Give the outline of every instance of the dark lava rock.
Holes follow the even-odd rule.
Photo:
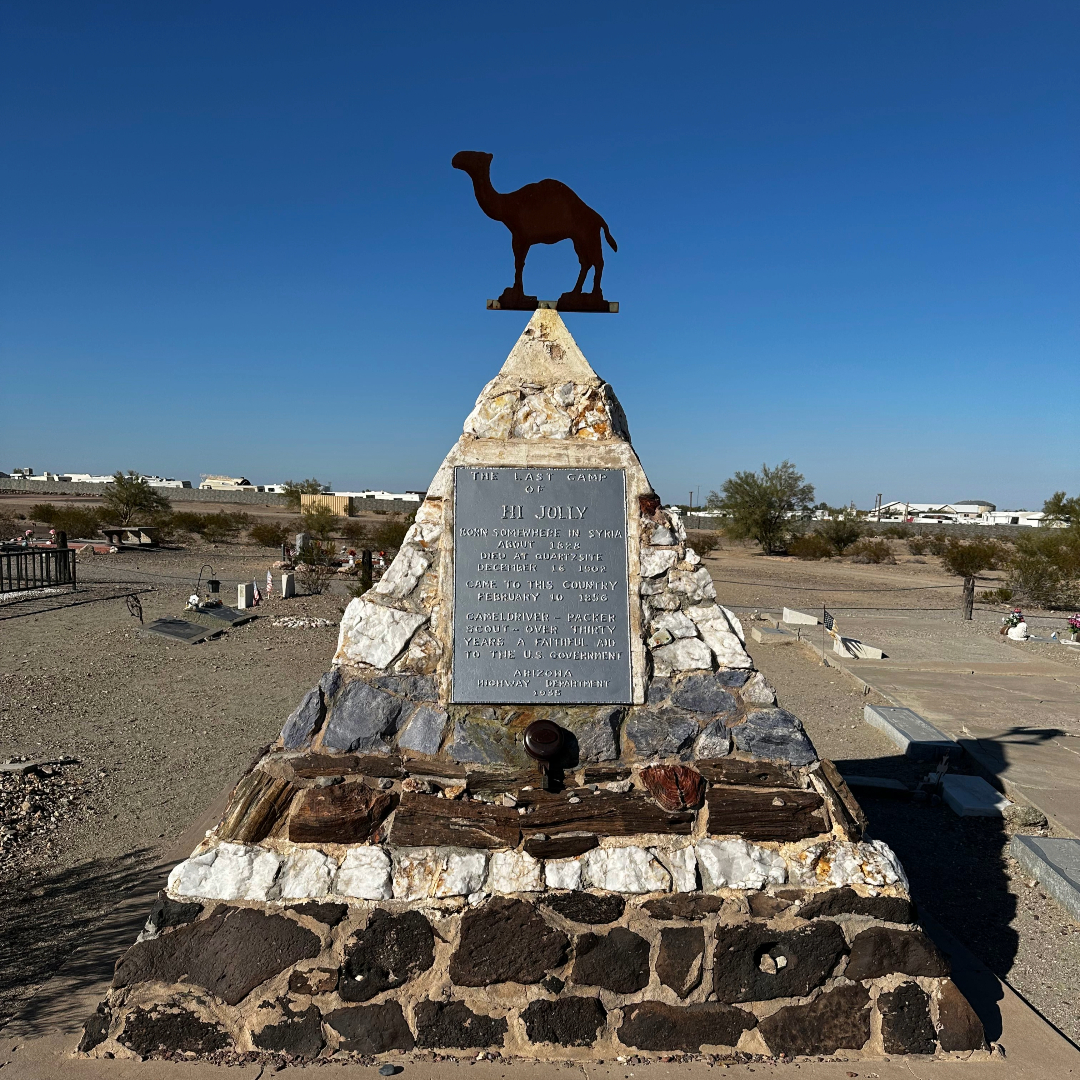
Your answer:
[[[758,1027],[773,1054],[802,1055],[831,1054],[840,1049],[860,1049],[870,1037],[869,993],[862,985],[836,987],[808,1004],[784,1007],[761,1021]]]
[[[334,667],[325,673],[320,679],[319,686],[323,693],[325,702],[329,703],[341,687],[343,683],[343,679],[340,668]]]
[[[164,891],[159,891],[147,920],[146,929],[158,932],[163,929],[187,924],[194,921],[203,910],[203,904],[196,902],[180,902],[170,899]]]
[[[395,916],[383,909],[376,909],[372,914],[365,929],[357,933],[346,951],[338,986],[339,994],[344,1001],[366,1001],[382,991],[400,986],[416,975],[430,968],[434,959],[434,936],[430,922],[419,911],[411,910]]]
[[[756,892],[748,895],[748,902],[751,915],[758,918],[771,918],[792,906],[792,902],[763,892]]]
[[[606,1011],[598,999],[583,997],[566,997],[555,1000],[535,1000],[521,1014],[529,1040],[534,1043],[549,1043],[568,1046],[592,1045],[606,1020]]]
[[[722,669],[714,673],[714,677],[719,684],[726,687],[737,689],[742,687],[750,678],[753,673],[751,670],[743,669]]]
[[[192,1052],[200,1055],[231,1048],[233,1040],[220,1025],[208,1022],[185,1010],[158,1008],[147,1010],[137,1008],[125,1018],[123,1030],[117,1040],[142,1058],[170,1052]]]
[[[701,983],[702,975],[705,938],[703,927],[669,928],[661,930],[661,943],[656,967],[659,980],[671,989],[680,997],[685,998]]]
[[[725,683],[718,678],[716,674],[704,673],[685,676],[678,684],[671,697],[671,703],[678,707],[710,715],[734,713],[739,705],[736,698],[725,689]]]
[[[569,941],[565,934],[549,926],[530,904],[520,900],[496,897],[477,910],[468,912],[462,917],[459,943],[450,960],[449,972],[452,982],[462,986],[483,986],[502,982],[537,983],[551,970],[565,962]]]
[[[397,1049],[410,1050],[414,1048],[414,1040],[398,1001],[383,1004],[364,1006],[353,1006],[332,1011],[325,1016],[326,1023],[341,1037],[340,1049],[366,1054],[377,1054]]]
[[[802,905],[799,911],[800,918],[810,919],[824,916],[828,917],[846,914],[864,915],[889,922],[910,923],[915,922],[915,910],[912,901],[898,897],[876,896],[863,897],[849,887],[841,887],[811,896]]]
[[[356,680],[347,684],[334,703],[323,736],[323,745],[328,749],[346,751],[376,751],[390,748],[386,737],[394,735],[403,699],[383,692],[366,681]]]
[[[311,969],[309,970],[295,970],[290,973],[288,987],[291,994],[302,995],[313,995],[330,992],[336,989],[339,977],[338,969]]]
[[[794,930],[775,931],[760,923],[717,927],[714,959],[714,989],[719,1000],[726,1002],[760,1001],[783,997],[804,996],[827,979],[846,950],[845,940],[839,925],[822,920]]]
[[[685,711],[673,708],[645,709],[640,707],[631,709],[624,725],[624,736],[631,742],[638,757],[661,757],[678,755],[688,751],[699,730],[698,720]]]
[[[983,1026],[974,1010],[965,997],[951,980],[946,980],[934,990],[933,995],[937,1005],[938,1024],[937,1029],[938,1037],[942,1051],[967,1051],[985,1048],[986,1042]]]
[[[762,758],[785,761],[797,766],[810,764],[817,759],[816,751],[798,719],[783,709],[774,708],[756,710],[746,713],[745,722],[732,727],[732,733],[736,746],[740,750]]]
[[[619,919],[623,914],[625,907],[625,899],[618,895],[609,895],[599,896],[583,892],[545,895],[542,900],[543,904],[557,914],[571,921],[592,925],[611,923]]]
[[[112,985],[117,988],[148,981],[171,983],[182,981],[202,986],[230,1005],[236,1005],[257,986],[299,961],[315,957],[322,950],[319,936],[290,919],[276,914],[267,915],[253,909],[224,907],[223,913],[215,913],[201,921],[178,928],[172,933],[134,944],[117,964]]]
[[[549,993],[556,996],[562,992],[565,987],[565,981],[557,976],[549,975],[542,980],[540,985]]]
[[[302,1013],[291,1013],[278,1024],[268,1025],[252,1036],[253,1043],[259,1049],[281,1053],[287,1053],[296,1057],[315,1057],[324,1045],[320,1012],[316,1006],[312,1005]]]
[[[933,1054],[936,1049],[936,1034],[930,1017],[928,997],[915,982],[903,984],[893,991],[880,994],[877,1003],[881,1017],[883,1048],[886,1053]]]
[[[867,980],[893,973],[899,973],[913,976],[944,977],[950,974],[949,962],[932,941],[920,931],[908,931],[874,926],[856,936],[852,944],[849,962],[844,974],[853,981]]]
[[[288,750],[295,750],[308,745],[312,737],[324,718],[325,710],[321,690],[317,687],[307,693],[295,711],[288,717],[281,732],[284,748]]]
[[[428,1000],[418,1003],[415,1009],[415,1019],[417,1031],[417,1046],[424,1048],[483,1048],[502,1045],[508,1026],[507,1019],[475,1014],[462,1001],[440,1002]]]
[[[621,994],[632,993],[644,988],[649,983],[649,943],[642,937],[624,928],[615,928],[606,935],[584,934],[577,939],[576,956],[571,978],[576,984],[602,987]]]
[[[669,700],[672,690],[672,679],[664,677],[659,677],[651,680],[647,689],[646,704],[652,706],[661,705]]]
[[[107,1038],[111,1021],[111,1017],[103,1004],[99,1004],[96,1011],[84,1022],[83,1033],[77,1048],[79,1053],[88,1053]]]
[[[292,906],[291,910],[298,914],[312,918],[318,922],[329,927],[336,926],[346,915],[349,909],[347,904],[323,903],[312,901]]]
[[[624,1006],[622,1023],[618,1030],[619,1040],[626,1045],[645,1050],[676,1050],[696,1052],[704,1045],[734,1046],[743,1032],[754,1027],[756,1020],[752,1014],[726,1005],[711,1002],[682,1007],[651,1001]]]
[[[650,915],[659,920],[673,920],[677,919],[698,920],[720,911],[724,903],[721,897],[710,895],[694,895],[682,893],[677,893],[647,901],[643,906]]]

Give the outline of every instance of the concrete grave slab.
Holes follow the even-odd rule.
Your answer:
[[[1006,806],[1012,805],[1009,800],[980,777],[955,774],[946,774],[942,780],[942,789],[944,800],[957,815],[963,817],[999,817]]]
[[[884,734],[908,757],[915,761],[937,762],[945,755],[951,760],[957,760],[963,752],[960,745],[909,708],[867,704],[864,708],[864,721]]]
[[[1015,834],[1010,845],[1010,853],[1023,869],[1034,876],[1048,893],[1075,919],[1080,920],[1080,840],[1069,838],[1046,838]]]
[[[880,649],[866,645],[857,639],[840,636],[833,638],[833,651],[838,655],[851,659],[881,660],[886,658],[886,654]]]
[[[751,631],[751,637],[758,642],[768,644],[788,644],[797,640],[796,636],[788,630],[763,627],[754,627]]]
[[[225,627],[211,627],[203,626],[181,619],[166,619],[156,619],[144,627],[139,633],[161,636],[191,644],[195,644],[216,636],[222,632]]]
[[[820,621],[817,617],[785,607],[782,613],[781,621],[789,625],[819,625]]]

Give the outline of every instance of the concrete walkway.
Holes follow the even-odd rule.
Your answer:
[[[842,616],[841,631],[885,650],[887,660],[846,660],[827,650],[828,661],[863,682],[893,704],[911,708],[962,744],[983,769],[998,779],[1007,794],[1012,793],[1038,807],[1060,827],[1080,837],[1080,665],[1046,659],[1027,646],[986,635],[966,635],[961,638],[941,632],[941,619],[912,614],[903,616]],[[820,628],[808,628],[802,639],[820,653]]]

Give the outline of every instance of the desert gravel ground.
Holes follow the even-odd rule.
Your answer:
[[[102,556],[82,563],[77,607],[67,595],[0,605],[0,758],[76,759],[0,785],[0,1026],[77,945],[80,937],[278,732],[284,719],[329,664],[337,628],[277,629],[271,623],[280,614],[339,619],[347,598],[341,594],[273,600],[258,609],[255,621],[196,647],[141,637],[122,597],[138,590],[146,619],[179,614],[203,563],[212,562],[227,602],[241,579],[263,580],[274,553],[241,545],[190,545],[187,549]],[[1000,822],[961,820],[941,805],[864,799],[874,833],[894,846],[906,864],[917,899],[1073,1040],[1080,1038],[1080,928],[1024,879],[1004,853],[1008,837]],[[894,591],[924,584],[951,584],[932,560],[883,567],[759,558],[742,549],[724,550],[707,560],[722,601],[746,613],[789,605],[811,610],[824,599],[831,608],[936,606],[955,611],[959,590]],[[865,772],[914,778],[919,771],[894,755],[892,745],[862,722],[863,691],[798,647],[771,649],[751,645],[752,654],[780,693],[780,702],[801,717],[822,754]],[[979,633],[996,634],[997,612],[989,612]],[[943,609],[943,633],[953,626]]]

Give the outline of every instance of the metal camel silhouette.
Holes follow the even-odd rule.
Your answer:
[[[479,207],[492,219],[503,222],[511,232],[515,266],[515,284],[504,290],[499,299],[502,308],[533,310],[537,305],[537,297],[525,295],[522,280],[526,257],[533,244],[555,244],[570,238],[580,263],[580,272],[574,288],[559,299],[559,310],[609,311],[601,289],[603,262],[601,231],[614,252],[618,249],[603,218],[566,185],[554,179],[545,179],[508,193],[497,192],[490,181],[490,168],[494,155],[485,152],[461,151],[452,158],[452,166],[470,175]],[[590,268],[594,271],[592,293],[582,293],[583,285]]]

